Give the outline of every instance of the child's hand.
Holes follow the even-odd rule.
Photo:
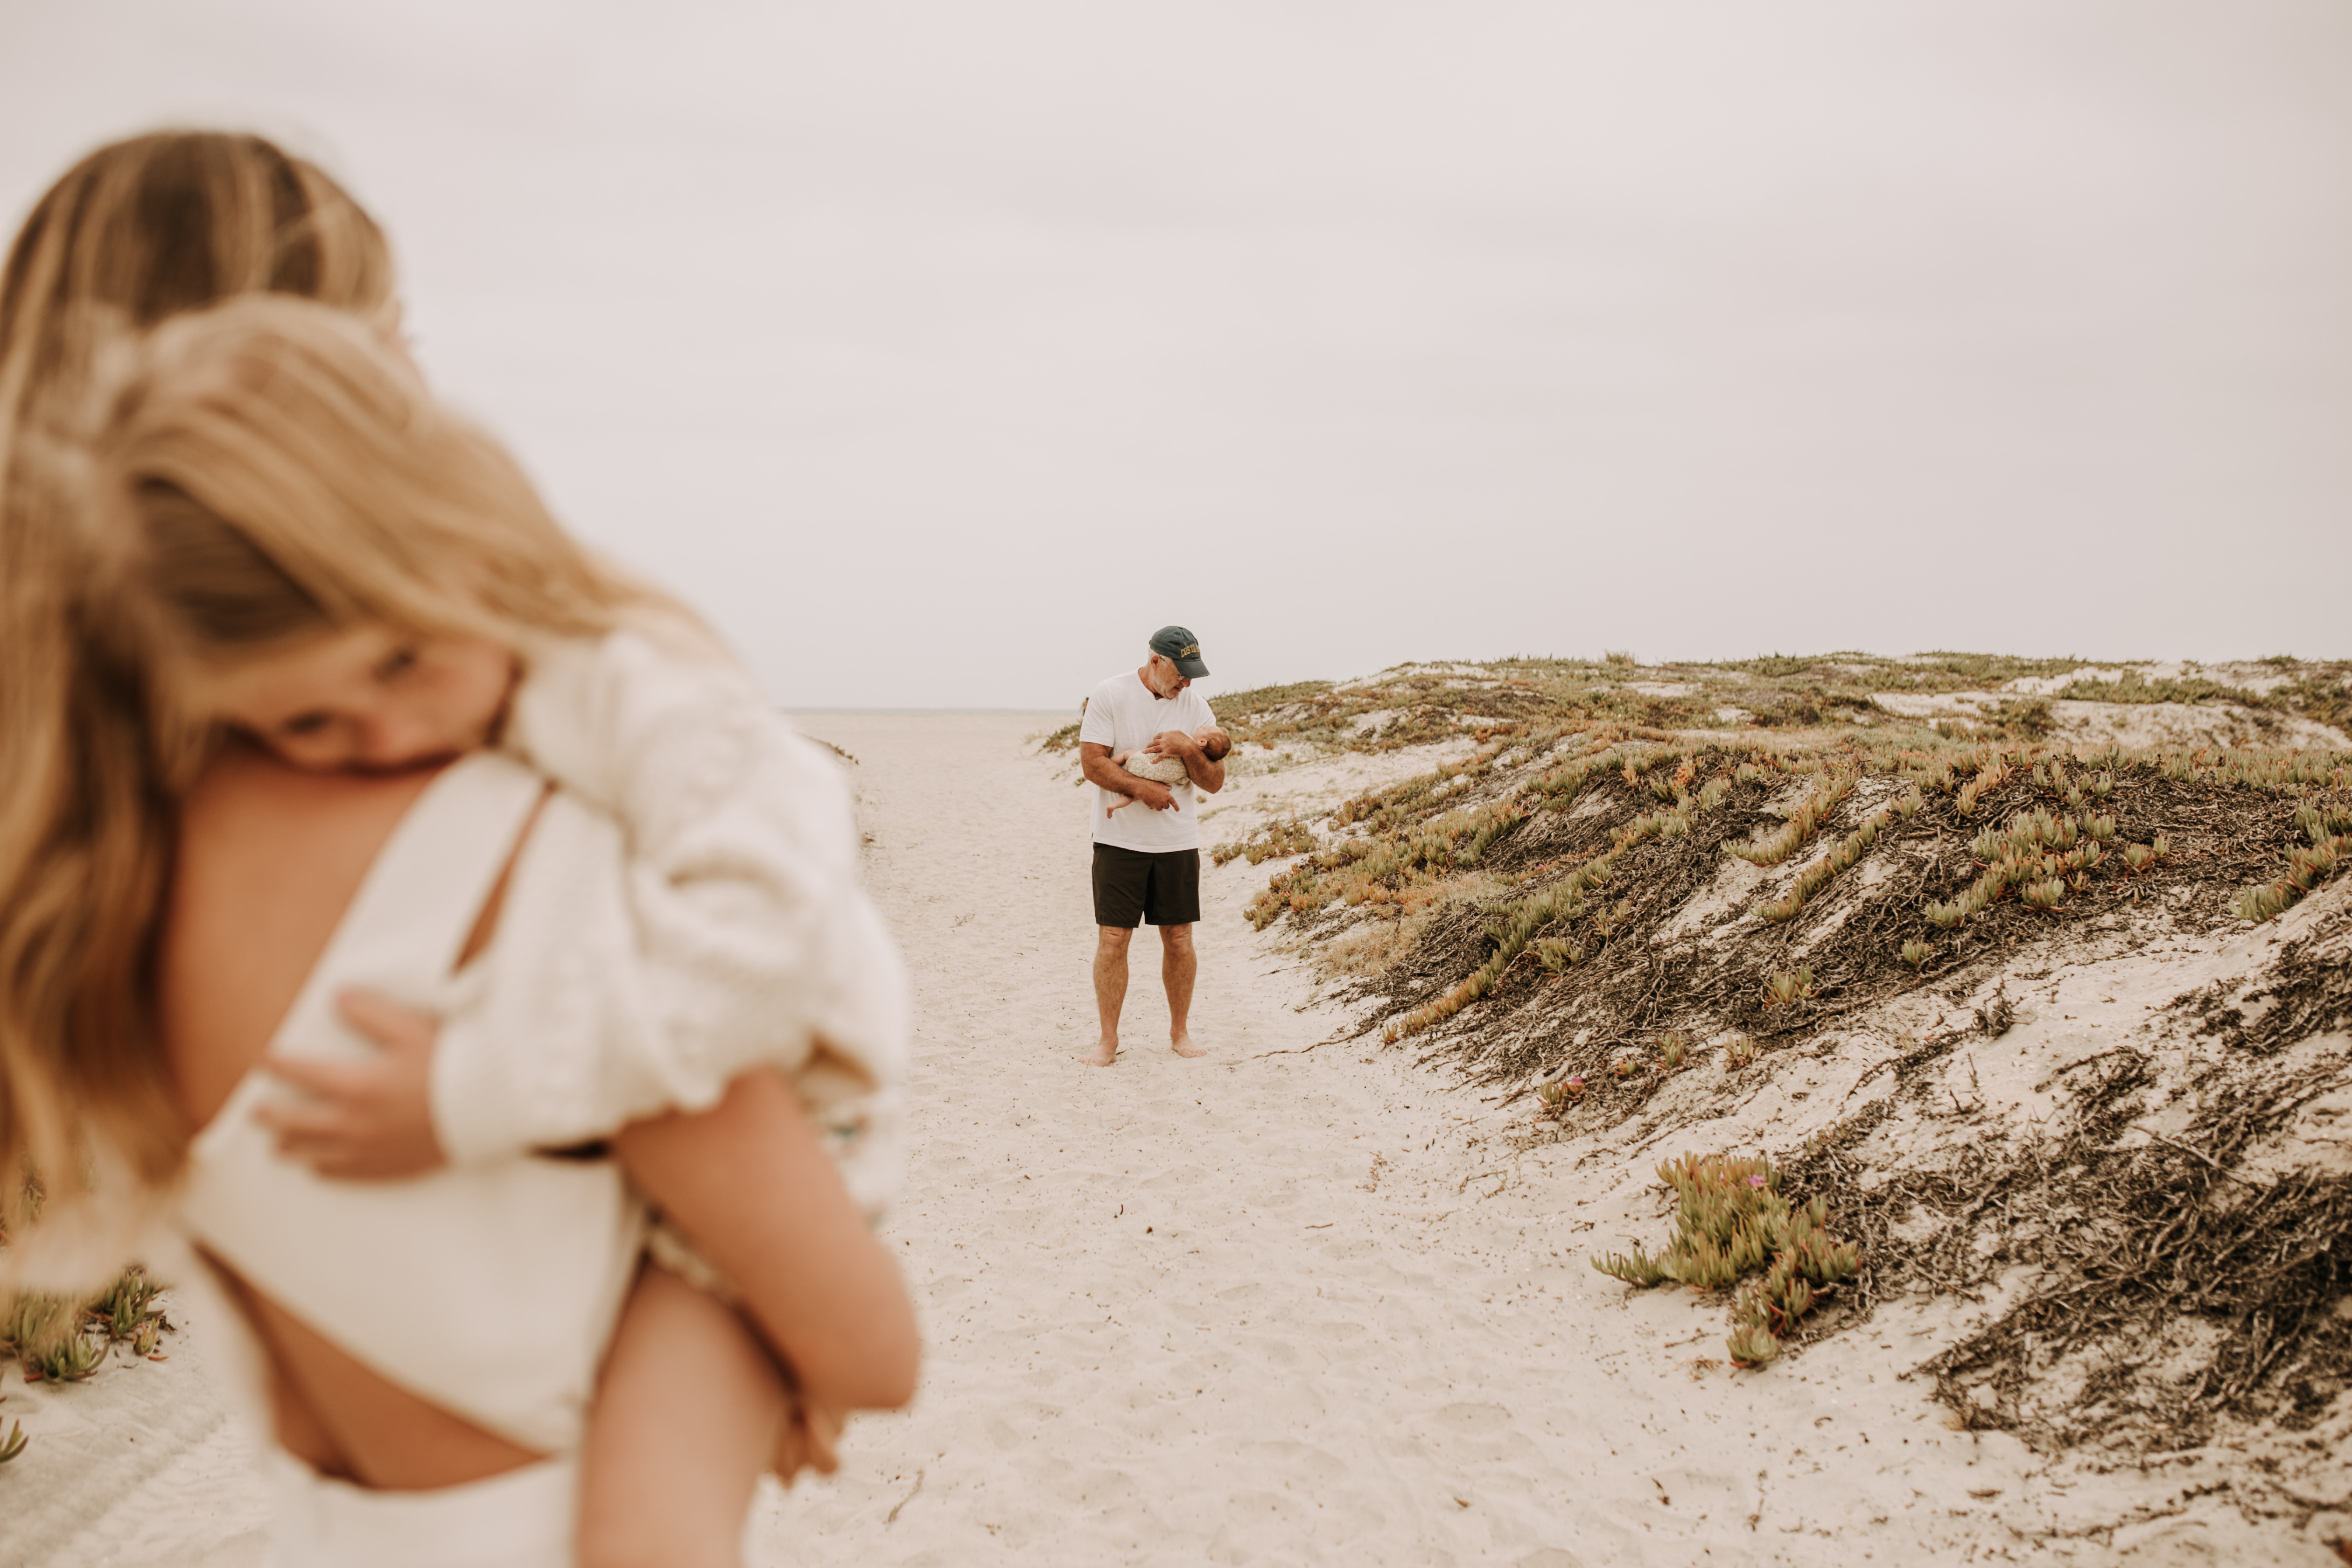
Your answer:
[[[351,991],[338,997],[338,1008],[348,1024],[382,1047],[381,1055],[366,1062],[346,1062],[271,1057],[263,1066],[300,1093],[266,1101],[256,1110],[256,1120],[277,1134],[279,1153],[306,1163],[323,1176],[350,1179],[387,1179],[418,1174],[444,1165],[446,1158],[431,1122],[430,1067],[438,1018],[365,992]]]
[[[846,1420],[845,1413],[829,1406],[808,1407],[796,1397],[778,1436],[771,1465],[772,1472],[789,1488],[800,1469],[810,1468],[822,1475],[832,1475],[839,1469],[836,1444]]]

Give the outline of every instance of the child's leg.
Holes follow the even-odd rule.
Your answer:
[[[614,1148],[639,1188],[733,1287],[746,1316],[793,1372],[809,1402],[843,1410],[898,1408],[912,1397],[920,1343],[898,1265],[852,1199],[797,1094],[779,1073],[762,1068],[736,1079],[717,1108],[694,1115],[667,1115],[632,1124],[616,1134]]]
[[[626,1302],[604,1365],[586,1437],[578,1560],[582,1568],[741,1568],[740,1539],[758,1477],[767,1467],[783,1425],[787,1398],[781,1373],[750,1327],[734,1310],[663,1269],[644,1268]]]

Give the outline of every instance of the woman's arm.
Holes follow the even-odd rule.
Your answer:
[[[791,1369],[809,1404],[845,1409],[895,1409],[911,1401],[920,1344],[909,1300],[896,1262],[851,1199],[798,1098],[777,1072],[760,1069],[733,1080],[719,1107],[697,1115],[671,1114],[634,1123],[615,1136],[615,1151],[643,1192],[735,1285],[745,1310]]]

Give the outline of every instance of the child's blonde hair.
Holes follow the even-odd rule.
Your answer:
[[[600,565],[553,521],[513,458],[496,442],[434,401],[408,365],[370,327],[343,311],[284,295],[254,294],[176,317],[124,348],[84,448],[70,463],[85,570],[58,586],[68,606],[57,658],[75,693],[58,732],[30,739],[89,759],[80,772],[106,792],[110,808],[77,837],[87,858],[120,869],[80,889],[49,881],[54,910],[88,942],[124,950],[105,972],[134,983],[129,997],[105,1003],[87,990],[100,973],[88,965],[58,965],[61,979],[83,988],[58,1007],[11,990],[8,1008],[63,1021],[42,1036],[13,1030],[0,1049],[12,1109],[33,1136],[8,1152],[31,1156],[45,1177],[64,1146],[43,1147],[42,1126],[88,1127],[132,1150],[139,1178],[152,1186],[176,1170],[186,1142],[182,1120],[151,1087],[168,1081],[149,1010],[144,956],[152,945],[173,803],[195,777],[216,735],[186,674],[270,654],[362,624],[493,639],[525,654],[542,638],[599,635],[651,596]],[[23,1115],[49,1095],[55,1118]],[[23,929],[14,914],[0,910],[0,934]],[[96,1011],[118,1032],[97,1035]]]
[[[94,438],[89,489],[95,595],[107,604],[106,626],[121,664],[167,675],[188,664],[217,668],[358,625],[383,624],[420,634],[485,637],[524,651],[543,637],[594,636],[609,629],[634,591],[597,564],[548,512],[516,461],[499,444],[435,401],[405,363],[349,314],[284,296],[251,295],[165,322],[142,344]],[[150,685],[157,698],[176,700],[173,680]],[[205,716],[180,710],[171,717],[201,725]]]

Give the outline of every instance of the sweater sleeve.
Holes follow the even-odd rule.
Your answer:
[[[674,655],[631,633],[561,645],[535,658],[510,715],[507,744],[618,831],[617,854],[545,855],[527,845],[479,986],[446,1019],[433,1066],[434,1117],[444,1147],[454,1162],[592,1139],[655,1110],[708,1109],[734,1077],[757,1065],[782,1067],[817,1111],[888,1093],[903,1072],[908,1021],[904,974],[894,945],[857,880],[856,836],[847,788],[836,762],[794,732],[741,670]]]

